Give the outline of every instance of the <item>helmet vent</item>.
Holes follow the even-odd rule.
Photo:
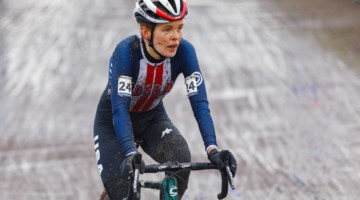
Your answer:
[[[173,0],[169,0],[169,2],[172,7],[177,14],[178,10],[174,1]]]
[[[164,6],[159,2],[154,2],[154,6],[155,4],[156,6],[157,7],[161,10],[168,14],[169,15],[174,15],[168,11],[165,6]]]

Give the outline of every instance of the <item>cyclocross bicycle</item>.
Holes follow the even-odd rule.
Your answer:
[[[179,199],[177,191],[177,180],[174,174],[180,170],[188,170],[195,171],[200,170],[217,169],[217,167],[210,163],[201,163],[197,162],[187,163],[169,162],[158,164],[145,165],[144,173],[151,173],[166,172],[164,177],[162,181],[139,181],[140,173],[141,162],[142,158],[140,154],[134,156],[134,177],[130,181],[130,185],[128,193],[128,197],[122,200],[141,200],[141,188],[148,188],[153,189],[162,190],[163,194],[162,200],[177,200]],[[228,192],[228,188],[229,184],[233,190],[235,189],[233,176],[230,170],[229,161],[225,161],[226,165],[226,171],[221,173],[222,182],[221,191],[217,196],[219,200],[223,199],[227,196]],[[100,200],[110,200],[105,191],[101,196]]]

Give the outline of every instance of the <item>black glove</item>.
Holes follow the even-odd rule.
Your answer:
[[[235,158],[231,152],[227,150],[225,150],[219,151],[215,149],[209,152],[211,153],[208,154],[208,158],[212,164],[214,164],[221,172],[225,172],[226,168],[226,164],[227,162],[229,163],[230,171],[232,172],[233,176],[235,176],[237,167],[236,159]]]
[[[140,173],[144,173],[145,168],[145,164],[141,157],[141,154],[139,153],[135,153],[128,156],[121,162],[120,167],[120,177],[126,180],[130,180],[130,178],[134,177],[135,167],[136,163],[140,165]],[[135,162],[139,162],[140,160],[140,164]]]

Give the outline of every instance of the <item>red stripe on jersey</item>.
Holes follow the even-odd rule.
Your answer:
[[[163,64],[160,65],[155,67],[149,64],[147,64],[146,81],[143,90],[144,90],[142,96],[136,103],[132,109],[131,112],[137,112],[146,111],[150,108],[160,91],[161,88],[157,88],[157,85],[162,85],[163,65]],[[156,90],[160,90],[158,91],[154,91],[154,87],[155,89]]]
[[[154,83],[152,86],[152,88],[151,93],[149,97],[150,97],[145,104],[142,109],[143,111],[147,111],[153,104],[156,99],[157,99],[161,92],[161,88],[163,79],[163,68],[164,70],[163,63],[155,68],[155,73],[156,71]]]
[[[153,81],[154,77],[154,66],[152,66],[149,64],[147,64],[146,81],[144,86],[144,90],[146,89],[146,87],[147,85],[151,85]],[[141,111],[141,109],[144,103],[145,103],[148,98],[148,96],[143,94],[142,96],[136,103],[132,109],[131,112],[137,112]]]

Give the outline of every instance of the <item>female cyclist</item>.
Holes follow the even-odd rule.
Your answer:
[[[120,200],[127,196],[129,184],[128,180],[132,173],[132,160],[139,146],[152,158],[159,163],[168,161],[191,162],[191,154],[186,141],[168,117],[162,101],[163,97],[170,92],[179,74],[183,74],[185,78],[185,84],[193,112],[198,124],[209,160],[221,170],[224,170],[224,163],[222,153],[217,147],[215,130],[210,113],[207,99],[204,79],[199,66],[194,48],[189,41],[182,39],[183,20],[188,12],[186,0],[140,0],[135,4],[134,15],[140,27],[140,36],[134,35],[126,38],[117,45],[110,59],[109,66],[109,76],[108,83],[101,97],[97,108],[94,126],[94,138],[97,163],[105,190],[111,199]],[[178,173],[178,191],[181,199],[187,187],[190,172],[184,171]],[[236,170],[236,161],[230,152],[230,161],[231,169],[234,175]]]

